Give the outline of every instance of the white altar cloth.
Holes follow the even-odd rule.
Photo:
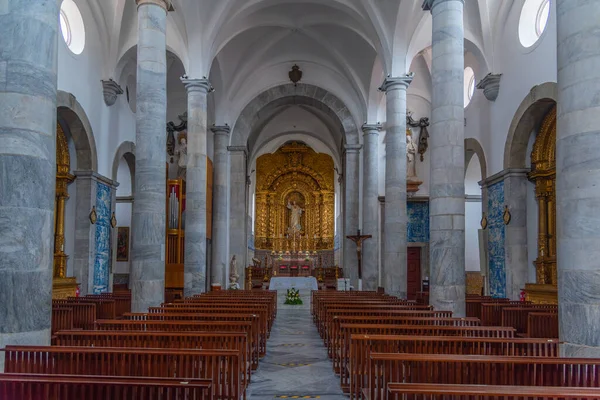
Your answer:
[[[299,290],[303,289],[314,290],[318,290],[318,286],[316,278],[311,276],[312,277],[272,277],[270,281],[269,290],[285,290],[293,288]]]

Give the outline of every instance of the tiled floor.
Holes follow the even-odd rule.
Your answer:
[[[317,397],[321,400],[337,400],[348,399],[342,393],[339,382],[339,377],[334,374],[331,363],[327,356],[326,350],[313,322],[309,308],[289,308],[279,307],[277,317],[268,343],[267,354],[261,361],[259,368],[253,375],[251,384],[248,391],[249,400],[262,400],[280,398],[289,399],[299,395],[301,399],[306,396],[313,398]]]

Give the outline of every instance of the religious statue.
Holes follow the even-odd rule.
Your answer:
[[[185,134],[179,134],[179,149],[175,152],[179,156],[178,163],[178,177],[179,177],[185,180],[186,179],[187,163],[187,142]]]
[[[293,202],[287,204],[287,208],[291,210],[290,223],[289,230],[292,232],[299,232],[302,230],[301,221],[301,216],[304,210],[299,206],[297,205],[295,201],[291,201]]]
[[[416,149],[412,139],[411,129],[407,129],[406,134],[407,156],[407,176],[410,178],[417,178],[416,169]]]
[[[239,275],[237,269],[236,255],[233,255],[231,260],[230,263],[229,284],[229,289],[239,289],[240,287],[239,283],[237,282],[239,278]]]

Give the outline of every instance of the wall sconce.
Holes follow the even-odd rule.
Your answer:
[[[117,224],[117,220],[115,214],[115,212],[113,212],[112,215],[110,222],[112,228],[116,228]]]
[[[97,215],[96,211],[95,206],[93,206],[91,211],[89,215],[89,219],[91,223],[91,224],[95,224],[97,220]]]
[[[503,220],[505,225],[507,225],[510,223],[511,219],[511,214],[509,210],[507,205],[506,204],[504,209],[503,216]]]
[[[487,217],[485,211],[484,213],[483,211],[481,220],[480,222],[481,228],[485,230],[487,228],[488,222]]]

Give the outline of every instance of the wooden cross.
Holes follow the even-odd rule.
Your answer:
[[[354,242],[357,246],[358,269],[358,279],[362,281],[362,243],[364,240],[372,238],[372,235],[361,235],[361,233],[360,228],[357,232],[357,235],[352,236],[352,235],[346,237]]]

